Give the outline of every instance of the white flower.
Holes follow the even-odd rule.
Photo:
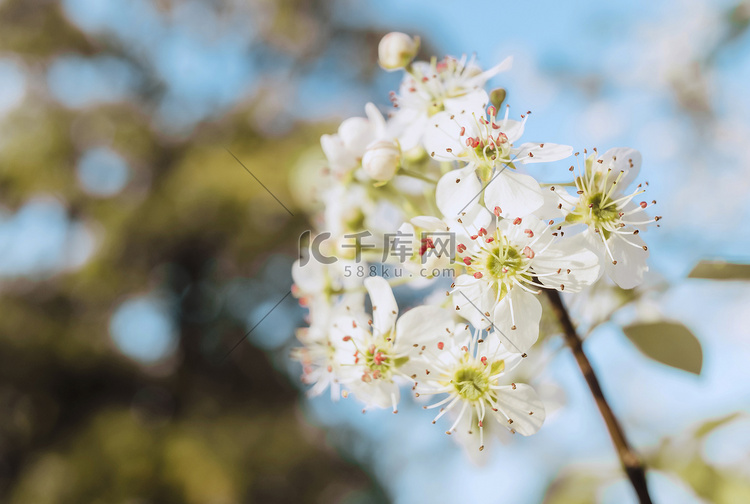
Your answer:
[[[327,202],[323,215],[323,221],[320,226],[324,231],[332,233],[332,238],[323,243],[324,249],[327,255],[352,258],[355,254],[354,246],[355,240],[351,234],[367,231],[371,235],[361,238],[361,242],[373,245],[378,243],[382,244],[383,235],[393,231],[393,222],[403,222],[405,212],[394,203],[383,198],[378,198],[374,188],[354,183],[345,186],[340,184],[335,185],[323,193],[323,200]]]
[[[351,276],[345,276],[346,266],[353,267],[353,262],[334,257],[329,258],[335,262],[328,264],[321,263],[315,255],[319,252],[323,254],[322,250],[312,252],[303,267],[301,260],[295,261],[292,266],[292,277],[294,282],[292,288],[293,295],[300,300],[300,305],[309,306],[313,300],[322,299],[329,301],[336,296],[352,290],[357,286],[359,280]]]
[[[375,141],[384,138],[386,134],[386,122],[381,113],[374,104],[368,103],[365,107],[367,118],[355,117],[344,120],[339,127],[337,134],[331,135],[322,135],[321,140],[321,146],[328,160],[330,170],[340,178],[350,174],[359,167],[363,156],[368,146]]]
[[[387,182],[395,175],[400,166],[401,160],[401,152],[397,142],[390,140],[379,140],[368,146],[362,159],[362,165],[365,172],[369,177],[378,182]]]
[[[304,346],[292,348],[291,357],[301,363],[303,372],[301,382],[312,387],[306,393],[311,397],[319,395],[329,387],[332,400],[338,400],[341,394],[340,382],[346,371],[341,366],[336,354],[336,350],[331,341],[331,325],[334,320],[350,310],[350,305],[357,306],[362,304],[363,296],[359,294],[347,294],[336,300],[320,297],[311,298],[307,304],[309,311],[309,327],[298,329],[296,333],[297,338]]]
[[[441,407],[433,423],[447,413],[457,411],[453,424],[445,433],[450,434],[468,418],[470,429],[479,428],[479,451],[484,449],[484,428],[488,415],[513,433],[519,433],[526,436],[536,433],[544,422],[545,414],[544,406],[530,385],[503,382],[504,376],[522,361],[521,355],[507,352],[494,334],[490,332],[485,339],[479,339],[481,330],[472,335],[465,327],[458,325],[452,332],[433,344],[423,353],[430,356],[426,369],[418,373],[416,389],[418,396],[448,393],[448,397],[423,408],[430,409]]]
[[[460,59],[445,57],[442,61],[416,62],[411,65],[409,74],[405,75],[400,87],[398,96],[393,95],[392,100],[398,111],[392,115],[393,127],[400,132],[399,140],[403,149],[408,150],[420,145],[427,128],[430,116],[442,111],[456,113],[466,109],[473,109],[484,100],[483,86],[493,76],[510,68],[512,64],[512,58],[507,58],[495,67],[485,71],[475,64],[473,58],[469,60],[465,56]]]
[[[346,385],[352,393],[367,405],[392,408],[396,413],[399,396],[398,382],[411,380],[416,371],[424,367],[419,355],[423,347],[444,336],[454,325],[452,311],[433,306],[420,306],[408,311],[399,318],[397,305],[390,286],[382,277],[368,277],[364,282],[371,299],[373,310],[372,320],[368,321],[360,314],[339,318],[332,326],[332,342],[336,349],[336,358],[340,365],[348,370]]]
[[[561,199],[561,204],[567,211],[566,224],[585,224],[587,228],[583,235],[600,254],[604,263],[606,273],[622,288],[632,288],[639,284],[648,268],[646,262],[649,254],[648,249],[640,235],[647,225],[659,221],[661,217],[650,218],[642,212],[657,201],[636,203],[633,199],[646,191],[641,185],[628,194],[625,190],[637,176],[641,163],[641,154],[632,148],[612,148],[599,157],[593,152],[585,161],[584,173],[576,177],[576,198],[559,189],[555,191]]]
[[[457,161],[467,163],[466,167],[448,172],[438,182],[436,193],[438,207],[446,215],[455,215],[472,202],[478,200],[482,191],[485,204],[492,212],[498,209],[501,216],[525,216],[540,208],[545,202],[539,184],[533,177],[516,172],[516,165],[554,161],[566,158],[572,154],[572,147],[548,143],[527,143],[515,145],[523,133],[527,116],[522,116],[522,121],[508,120],[508,107],[504,119],[497,121],[495,108],[492,106],[485,112],[489,97],[482,91],[482,100],[476,108],[468,108],[459,112],[442,112],[432,117],[425,138],[425,147],[433,158],[440,161]]]
[[[494,327],[500,333],[509,350],[521,353],[526,352],[538,339],[542,307],[536,296],[539,287],[576,292],[597,280],[600,270],[599,259],[581,236],[563,237],[553,230],[551,223],[544,223],[532,215],[521,218],[500,220],[491,231],[481,228],[465,243],[457,243],[457,254],[468,273],[458,276],[453,286],[453,302],[458,313],[478,328]]]
[[[378,46],[379,65],[387,71],[394,71],[405,67],[413,60],[417,53],[419,48],[419,37],[413,38],[406,34],[399,32],[390,32],[383,37]]]

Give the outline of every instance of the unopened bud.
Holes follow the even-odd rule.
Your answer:
[[[401,153],[398,145],[395,141],[389,140],[382,140],[371,144],[367,149],[362,159],[362,166],[367,175],[374,180],[380,182],[387,182],[393,177],[400,166]]]
[[[505,88],[496,88],[490,92],[490,101],[493,106],[499,111],[501,106],[505,100],[507,95]]]
[[[412,37],[400,32],[390,32],[383,37],[380,42],[378,48],[379,63],[381,67],[388,71],[392,71],[404,68],[414,59],[418,51],[420,43],[419,37]]]

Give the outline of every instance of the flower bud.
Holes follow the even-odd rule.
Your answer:
[[[415,58],[419,48],[419,37],[412,37],[400,32],[390,32],[383,37],[380,42],[378,47],[379,63],[381,67],[388,71],[392,71],[404,68]]]
[[[364,170],[369,177],[378,182],[387,182],[393,177],[400,166],[401,151],[398,145],[395,141],[389,140],[383,140],[371,144],[367,149],[362,159],[362,165]]]

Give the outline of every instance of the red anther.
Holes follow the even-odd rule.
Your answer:
[[[374,379],[378,379],[381,375],[381,374],[380,370],[375,370],[374,372],[373,370],[372,376]]]
[[[351,340],[352,338],[351,336],[347,335],[342,338],[343,340],[343,341],[347,342]]]
[[[472,143],[471,147],[474,148],[478,147],[480,145],[480,141],[478,137],[476,138],[472,138]]]
[[[482,428],[483,426],[483,422],[480,420],[478,423],[478,427]]]
[[[502,144],[507,142],[508,140],[507,135],[504,133],[500,132],[498,135],[497,139],[498,143]]]
[[[487,230],[485,228],[481,227],[478,232],[479,237],[480,236],[484,236],[487,235]]]
[[[444,343],[441,341],[440,343],[439,341],[437,345],[439,350],[443,350],[444,348]]]
[[[502,214],[502,210],[499,206],[495,206],[494,210],[494,214],[498,217],[500,217],[501,212]]]
[[[308,298],[304,297],[299,299],[299,305],[303,307],[307,307],[309,303]]]
[[[472,263],[471,258],[469,257],[465,257],[464,256],[463,261],[466,265],[471,265]]]
[[[468,352],[468,347],[466,346],[462,346],[461,350],[465,352]]]
[[[518,217],[514,219],[513,224],[516,225],[520,225],[522,221],[523,220],[519,217]]]
[[[489,237],[485,239],[486,243],[491,243],[495,240],[494,239],[493,237]]]
[[[475,277],[473,278],[479,279],[483,277],[481,276],[483,276],[481,272],[475,272],[473,276]]]
[[[469,237],[473,240],[476,240],[478,237],[478,235],[471,235],[471,237]]]
[[[483,117],[480,118],[480,123],[484,125],[489,124],[489,122]]]
[[[492,128],[495,129],[500,129],[501,127],[500,125],[494,122],[492,124]]]
[[[381,353],[382,352],[378,352],[374,355],[373,359],[376,365],[380,365],[388,358]]]
[[[496,116],[497,112],[495,107],[494,106],[490,106],[487,110],[488,114],[492,117]]]
[[[426,82],[430,79],[426,76],[422,78],[422,82]]]
[[[534,251],[529,247],[527,245],[523,250],[524,255],[528,258],[531,259],[533,259],[535,255]]]
[[[466,250],[466,246],[463,244],[458,244],[457,247],[457,251],[460,253],[464,252]]]
[[[646,208],[647,206],[647,202],[643,201],[639,203],[641,208]]]
[[[482,363],[482,364],[486,366],[487,364],[487,358],[488,357],[484,356],[480,359]]]
[[[465,127],[461,127],[460,134],[459,136],[463,136],[465,133],[465,129],[466,129]]]
[[[529,238],[532,238],[534,235],[533,231],[530,229],[525,229],[524,232]]]
[[[409,92],[416,92],[416,88],[414,87],[410,87],[409,90]]]

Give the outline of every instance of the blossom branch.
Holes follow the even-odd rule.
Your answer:
[[[557,290],[545,289],[553,310],[562,327],[565,340],[573,353],[580,369],[584,376],[607,427],[610,435],[618,453],[621,463],[639,499],[640,504],[653,504],[648,491],[645,473],[645,466],[637,454],[630,445],[614,413],[605,398],[597,377],[583,349],[582,342],[575,329],[565,306]]]

